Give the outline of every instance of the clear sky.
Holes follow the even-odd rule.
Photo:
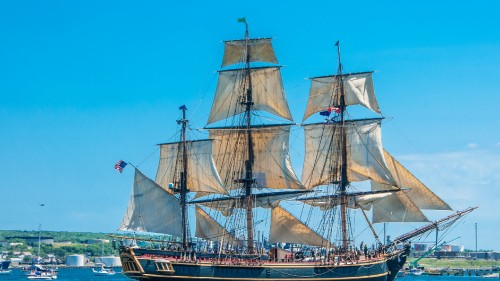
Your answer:
[[[344,68],[348,72],[375,70],[375,90],[384,116],[391,117],[383,126],[383,140],[386,149],[456,210],[472,206],[480,206],[454,231],[467,248],[474,249],[474,223],[478,222],[479,248],[500,250],[500,227],[496,209],[500,195],[500,131],[498,107],[500,100],[500,22],[498,1],[261,1],[1,1],[0,9],[0,229],[34,230],[40,222],[45,230],[112,232],[118,227],[126,208],[133,179],[133,169],[128,168],[120,175],[112,167],[119,158],[139,166],[148,176],[154,177],[158,154],[155,144],[171,140],[177,128],[178,106],[187,104],[193,129],[205,126],[221,62],[224,40],[243,38],[245,26],[236,22],[239,17],[246,17],[252,37],[274,37],[273,43],[280,63],[285,66],[282,72],[285,89],[295,121],[301,122],[310,83],[304,78],[334,73],[336,69],[336,41],[341,40]],[[291,155],[299,171],[302,159],[301,149]],[[429,213],[430,218],[436,219],[450,213]]]

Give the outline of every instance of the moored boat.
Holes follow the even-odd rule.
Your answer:
[[[13,271],[11,270],[7,270],[1,269],[0,272],[0,274],[9,274]]]
[[[10,266],[11,262],[10,260],[4,260],[0,258],[0,270],[4,270],[2,271],[8,270],[9,266]]]
[[[27,278],[33,280],[53,280],[57,279],[57,270],[55,270],[51,268],[46,268],[38,264],[34,264],[36,265],[32,265],[31,269],[27,274]]]
[[[117,273],[111,268],[107,268],[103,266],[102,266],[98,269],[92,268],[93,273],[97,276],[105,276],[114,275]]]

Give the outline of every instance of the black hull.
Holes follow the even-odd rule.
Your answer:
[[[395,253],[386,257],[354,263],[322,264],[317,262],[303,263],[273,263],[261,261],[228,261],[217,263],[205,258],[200,258],[195,262],[183,262],[171,252],[166,251],[122,248],[120,255],[124,272],[128,277],[139,280],[160,280],[167,281],[191,279],[212,281],[217,280],[298,280],[334,280],[338,281],[349,280],[382,281],[392,281],[402,266],[400,256],[403,252]]]
[[[0,270],[7,270],[11,262],[12,261],[0,261]]]

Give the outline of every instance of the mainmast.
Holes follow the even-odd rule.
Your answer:
[[[345,100],[345,95],[343,82],[341,57],[340,52],[340,41],[337,41],[336,45],[338,50],[338,75],[340,82],[340,104],[341,126],[341,176],[340,185],[341,207],[341,222],[342,242],[343,250],[347,251],[348,247],[347,226],[347,194],[346,192],[348,183],[347,170],[347,144],[345,129],[345,111],[346,107]]]
[[[238,199],[231,198],[239,203],[236,208],[241,209],[243,218],[239,218],[237,223],[246,224],[243,229],[247,242],[248,254],[255,254],[254,238],[253,209],[261,206],[263,201],[252,189],[257,187],[277,189],[303,189],[302,185],[291,168],[287,150],[289,129],[290,124],[261,124],[256,126],[253,115],[261,111],[292,121],[290,111],[285,97],[280,70],[271,42],[271,38],[250,38],[248,25],[244,17],[237,20],[245,25],[245,38],[238,40],[224,41],[225,46],[222,67],[231,66],[233,67],[219,71],[219,80],[207,125],[231,118],[232,126],[214,127],[209,128],[211,138],[218,141],[214,148],[214,159],[221,177],[230,189],[239,189]],[[274,64],[256,67],[253,62],[269,64]],[[258,79],[259,83],[252,84]]]
[[[182,230],[182,246],[185,251],[188,249],[187,220],[187,215],[186,196],[188,191],[187,186],[187,158],[186,135],[186,129],[188,121],[186,118],[187,107],[184,105],[178,108],[182,111],[182,119],[176,121],[179,125],[180,123],[182,127],[181,134],[181,141],[180,145],[182,146],[182,169],[180,177],[180,195]]]
[[[246,93],[246,101],[241,102],[245,107],[248,153],[248,158],[245,164],[246,170],[244,182],[245,194],[247,228],[248,248],[249,254],[254,254],[253,239],[253,226],[252,193],[251,187],[254,182],[253,175],[253,169],[254,154],[252,141],[251,120],[251,109],[253,104],[252,95],[252,83],[251,78],[250,57],[250,53],[248,29],[248,25],[246,21],[244,21],[246,28],[245,34],[246,56],[246,70],[248,81],[248,87]]]

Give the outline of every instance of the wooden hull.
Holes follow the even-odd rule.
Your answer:
[[[203,281],[226,280],[274,280],[278,281],[293,280],[311,280],[334,281],[352,280],[375,281],[393,281],[400,267],[396,269],[399,259],[392,257],[387,257],[355,263],[323,264],[313,262],[301,263],[288,263],[282,262],[274,263],[261,261],[245,262],[232,260],[219,263],[215,263],[203,258],[193,262],[184,262],[172,255],[172,252],[165,251],[123,248],[120,254],[124,274],[131,278],[139,280],[162,280],[167,281],[191,279]]]

